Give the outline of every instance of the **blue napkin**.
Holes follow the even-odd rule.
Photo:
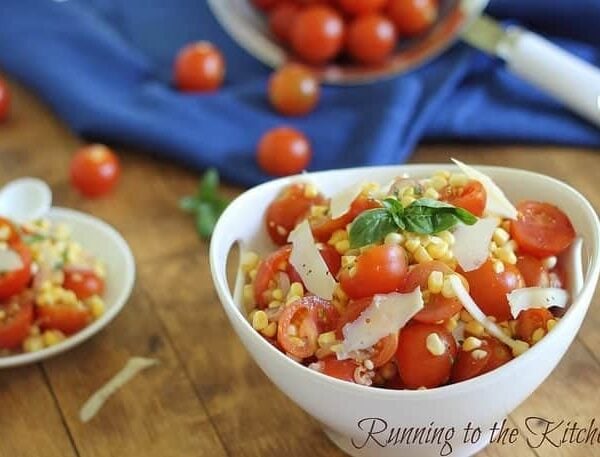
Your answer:
[[[271,71],[238,47],[213,18],[205,0],[6,0],[0,1],[0,67],[38,93],[76,132],[99,141],[128,144],[199,169],[215,165],[226,179],[247,186],[267,179],[254,161],[255,146],[265,130],[286,123],[299,128],[311,138],[315,152],[310,170],[403,162],[418,141],[447,139],[484,141],[556,143],[600,147],[600,131],[569,113],[554,101],[507,73],[500,63],[460,43],[428,65],[402,77],[372,85],[352,88],[325,88],[319,108],[309,116],[298,120],[279,117],[269,108],[265,95],[267,77]],[[501,19],[512,19],[546,35],[564,47],[599,66],[600,62],[600,2],[596,0],[526,0],[495,0],[487,12]],[[219,46],[227,58],[228,70],[225,87],[215,95],[182,95],[170,86],[172,62],[179,47],[198,38],[209,40]]]

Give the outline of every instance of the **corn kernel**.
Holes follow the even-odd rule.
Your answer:
[[[442,271],[432,271],[428,277],[428,289],[431,293],[438,294],[441,292],[443,286],[444,278]]]
[[[304,289],[302,284],[298,282],[293,282],[290,286],[287,296],[288,298],[291,296],[295,296],[302,297],[304,294]]]
[[[524,341],[520,340],[515,340],[515,341],[511,348],[514,357],[517,357],[521,355],[526,352],[529,348],[529,344]]]
[[[310,215],[314,217],[321,217],[326,215],[328,209],[327,206],[321,205],[312,205],[310,209]]]
[[[11,229],[6,225],[2,225],[4,226],[0,227],[0,241],[7,241],[10,236],[11,232]]]
[[[275,322],[270,322],[262,331],[261,329],[261,333],[265,336],[269,338],[273,338],[276,335],[277,331],[277,323]]]
[[[243,301],[245,306],[247,307],[253,305],[255,301],[254,294],[254,290],[253,285],[249,284],[245,284],[243,290]]]
[[[47,330],[42,334],[42,338],[45,346],[48,347],[55,345],[61,342],[65,339],[65,335],[61,331],[57,330]]]
[[[423,246],[419,246],[413,253],[415,260],[419,263],[424,263],[428,262],[432,260],[432,258],[425,248]]]
[[[505,263],[512,264],[510,265],[515,265],[517,261],[517,258],[514,252],[506,247],[507,246],[505,246],[498,248],[494,253],[497,258]]]
[[[441,232],[436,235],[443,240],[444,241],[445,241],[448,246],[451,246],[455,244],[455,238],[453,234],[449,231],[446,230]]]
[[[258,254],[252,251],[247,251],[242,254],[241,263],[241,267],[243,272],[247,273],[251,270],[257,267],[259,260]]]
[[[415,193],[415,190],[413,186],[403,186],[398,189],[398,196],[402,197],[406,196],[407,197],[413,197]]]
[[[452,332],[457,328],[458,324],[458,313],[446,321],[446,329],[450,332]]]
[[[509,241],[510,237],[509,233],[507,231],[500,227],[499,227],[494,230],[492,239],[498,246],[502,246],[504,245]]]
[[[335,243],[335,248],[338,253],[343,255],[344,254],[350,249],[350,245],[349,240],[345,239],[347,240],[342,240]]]
[[[31,336],[27,338],[26,338],[24,342],[23,343],[23,350],[26,352],[33,352],[38,351],[44,348],[44,342],[42,337],[40,336]]]
[[[553,319],[551,319],[547,321],[547,328],[548,332],[552,330],[556,325],[557,324],[557,320]]]
[[[269,325],[268,318],[265,312],[261,310],[258,310],[254,315],[252,321],[252,325],[254,329],[260,331],[264,329]]]
[[[341,267],[344,268],[350,267],[356,264],[357,256],[353,256],[345,255],[341,257]]]
[[[518,250],[518,245],[517,243],[513,238],[506,243],[504,247],[514,252],[517,252]]]
[[[103,315],[105,311],[105,304],[103,300],[98,295],[94,295],[86,300],[85,304],[88,306],[91,311],[93,317],[96,319]]]
[[[449,278],[454,275],[449,275],[444,278],[441,293],[445,298],[454,298],[456,295],[453,287]]]
[[[331,332],[322,333],[319,335],[317,340],[320,347],[326,347],[330,346],[334,343],[336,342],[336,335],[334,331],[329,331]]]
[[[473,321],[473,317],[464,309],[463,308],[460,312],[460,319],[465,323]]]
[[[492,266],[493,264],[493,269],[495,273],[500,274],[504,272],[505,271],[505,267],[503,262],[500,260],[494,260]]]
[[[469,180],[469,178],[464,174],[460,173],[454,174],[454,173],[450,175],[449,180],[448,180],[450,185],[454,187],[462,187],[466,186]]]
[[[446,177],[439,175],[434,175],[431,179],[430,181],[431,185],[435,190],[439,192],[440,191],[448,185],[448,181],[447,181]]]
[[[479,349],[477,349],[471,352],[471,356],[476,360],[480,360],[485,358],[488,354],[487,351]]]
[[[443,355],[446,351],[446,346],[437,333],[433,332],[428,335],[426,339],[426,347],[429,352],[435,356],[439,356]]]
[[[282,290],[278,288],[273,290],[271,295],[274,300],[282,300],[283,298],[283,292]]]
[[[300,296],[296,295],[289,295],[286,297],[286,301],[285,306],[287,306],[293,303],[301,298]]]
[[[413,197],[411,196],[403,196],[401,200],[401,203],[403,207],[407,207],[417,200]]]
[[[271,300],[273,301],[269,302],[268,307],[270,309],[275,309],[281,307],[283,304],[283,302],[278,300]]]
[[[517,332],[517,325],[518,321],[516,320],[510,320],[512,321],[508,321],[508,326],[512,334],[515,335]]]
[[[482,341],[476,337],[470,336],[465,339],[463,343],[462,348],[464,351],[469,351],[469,352],[479,348],[482,346]]]
[[[256,269],[252,269],[248,274],[251,281],[254,281],[256,277],[257,273],[257,269],[255,268]]]
[[[401,245],[404,241],[404,236],[401,234],[396,232],[392,232],[388,234],[387,234],[384,240],[384,244],[387,245]]]
[[[438,192],[435,188],[431,187],[430,187],[424,192],[423,196],[426,198],[435,199],[436,201],[439,197],[440,196]]]
[[[538,328],[532,333],[531,338],[533,344],[534,344],[538,342],[544,337],[545,333],[544,329],[542,328]]]
[[[471,321],[466,323],[464,327],[465,333],[467,333],[470,335],[475,336],[480,338],[484,336],[485,332],[485,330],[483,326],[478,322],[474,320]]]
[[[414,239],[409,239],[405,242],[404,246],[409,252],[414,253],[421,245],[419,239],[412,238]]]
[[[349,239],[348,238],[348,234],[346,230],[345,230],[339,229],[341,230],[336,230],[331,236],[328,242],[328,244],[333,245],[340,241]]]
[[[441,238],[433,237],[432,236],[432,240],[436,238],[441,241],[438,243],[431,242],[426,248],[428,253],[432,258],[436,259],[440,259],[444,257],[448,251],[448,246],[445,241],[441,240]]]
[[[307,183],[305,186],[304,190],[304,194],[306,198],[314,198],[318,195],[318,191],[315,185],[311,183]]]
[[[550,270],[554,268],[556,266],[557,262],[557,257],[555,256],[549,256],[551,257],[544,258],[542,261],[542,263],[545,269]]]

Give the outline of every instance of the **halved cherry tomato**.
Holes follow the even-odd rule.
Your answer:
[[[461,302],[456,298],[447,298],[441,294],[430,294],[424,308],[414,316],[414,320],[425,323],[434,323],[448,319],[461,310],[462,306]],[[414,266],[407,276],[403,289],[407,293],[411,292],[416,288],[420,286],[422,290],[427,289],[428,279],[431,272],[438,271],[444,274],[451,274],[455,272],[447,265],[440,261],[431,261]]]
[[[0,273],[0,300],[5,300],[23,291],[27,286],[31,279],[31,269],[32,257],[29,248],[24,244],[20,242],[15,242],[9,245],[9,248],[19,254],[23,265],[20,269],[4,273]]]
[[[408,389],[416,389],[420,387],[433,388],[444,384],[449,380],[452,368],[457,352],[457,347],[454,337],[444,326],[414,322],[408,325],[400,331],[396,359],[401,379]],[[432,354],[427,348],[426,341],[431,333],[436,333],[446,347],[445,353],[438,356]]]
[[[333,277],[337,277],[339,271],[341,266],[341,256],[336,249],[329,245],[323,245],[319,247],[319,249],[321,255],[327,265],[329,270]],[[291,264],[288,264],[287,272],[291,282],[298,282],[304,285],[302,280],[299,274]]]
[[[65,270],[65,276],[63,286],[66,289],[73,291],[80,300],[86,299],[94,295],[101,295],[104,289],[104,281],[96,275],[93,271],[87,270]]]
[[[312,71],[308,68],[300,64],[290,63],[277,70],[271,77],[269,81],[268,92],[269,100],[271,104],[279,113],[289,116],[300,116],[311,112],[317,104],[320,96],[320,85],[318,80]]]
[[[57,303],[59,304],[52,305],[36,306],[36,312],[40,328],[45,329],[52,329],[59,330],[65,334],[69,335],[77,332],[88,325],[92,318],[90,310],[82,306],[75,306]]]
[[[504,271],[501,273],[495,273],[492,262],[488,259],[479,269],[467,272],[460,271],[467,280],[470,288],[470,294],[473,299],[487,316],[494,316],[500,322],[506,321],[512,318],[506,294],[517,288],[524,287],[524,281],[522,276],[516,266],[509,264],[504,264]]]
[[[0,231],[2,234],[0,241],[10,244],[20,241],[20,236],[18,231],[15,225],[10,220],[0,217]]]
[[[292,1],[285,1],[274,6],[270,12],[268,18],[270,31],[283,43],[288,43],[291,39],[290,35],[294,20],[300,11],[300,6]]]
[[[336,10],[324,5],[317,4],[312,6],[307,7],[298,14],[293,24],[291,32],[291,43],[294,50],[304,61],[314,64],[322,64],[333,58],[339,53],[343,46],[344,28],[344,23],[342,18]]]
[[[485,189],[479,181],[470,180],[465,187],[459,188],[448,186],[441,190],[440,199],[453,205],[467,210],[476,216],[481,217],[485,209],[487,196]]]
[[[508,362],[513,358],[510,349],[505,345],[494,338],[482,338],[482,345],[480,349],[485,352],[484,356],[480,358],[474,358],[471,351],[460,350],[453,368],[451,378],[451,382],[458,382],[473,378],[491,371]]]
[[[517,262],[517,267],[523,276],[526,287],[549,287],[550,282],[548,272],[544,267],[541,261],[534,257],[527,255],[519,255]]]
[[[517,220],[511,222],[511,235],[517,243],[521,252],[540,258],[557,255],[564,251],[575,240],[575,231],[567,215],[557,207],[550,204],[533,201],[523,201],[517,206],[518,214]]]
[[[289,233],[292,231],[298,222],[308,215],[309,210],[311,206],[321,204],[324,200],[321,194],[307,196],[307,186],[303,183],[297,183],[291,185],[283,190],[283,191],[267,208],[265,220],[267,232],[274,243],[281,245],[286,244]]]
[[[531,344],[533,343],[532,336],[535,331],[540,328],[545,332],[547,332],[547,322],[554,318],[553,314],[548,310],[544,308],[529,308],[531,309],[524,310],[520,312],[517,319],[516,334],[518,338]]]
[[[385,16],[374,13],[368,15],[360,16],[353,20],[348,28],[346,44],[346,48],[349,54],[359,62],[367,64],[377,64],[383,62],[392,52],[396,44],[397,39],[395,27],[392,21]]]
[[[397,26],[398,32],[401,36],[411,37],[423,33],[434,23],[438,16],[438,4],[437,0],[388,0],[387,13]]]
[[[282,247],[268,256],[260,262],[254,282],[254,294],[255,300],[259,308],[264,308],[268,305],[268,301],[264,294],[269,288],[269,283],[276,278],[275,277],[278,271],[286,272],[288,267],[288,261],[291,251],[291,246],[287,245]]]
[[[320,361],[321,367],[321,372],[327,375],[346,381],[355,382],[354,377],[355,370],[358,366],[356,362],[350,359],[344,360],[338,360],[334,357],[328,357]]]
[[[189,92],[209,92],[217,90],[222,84],[225,77],[225,61],[220,51],[211,43],[203,41],[186,45],[177,54],[174,67],[174,78],[176,86],[182,91]]]
[[[383,8],[388,0],[338,0],[339,5],[343,11],[347,14],[354,15],[362,15],[375,12]]]
[[[363,195],[359,195],[352,203],[348,212],[335,219],[331,219],[330,217],[324,217],[310,218],[311,230],[316,240],[323,242],[327,242],[333,233],[337,230],[343,229],[350,223],[360,214],[366,210],[380,207],[381,205],[377,200],[369,198]]]
[[[485,368],[485,372],[491,371],[503,365],[513,359],[512,351],[508,346],[494,338],[490,337],[484,339],[487,343],[490,354],[490,358]]]
[[[9,90],[5,82],[0,78],[0,122],[5,121],[8,117],[10,111],[11,99]]]
[[[312,155],[312,148],[310,143],[306,136],[299,131],[289,127],[279,127],[267,131],[260,139],[257,149],[257,160],[260,167],[267,173],[276,176],[282,176],[300,173],[309,165]]]
[[[28,335],[30,327],[32,323],[34,314],[32,297],[30,293],[25,293],[18,296],[13,296],[9,302],[1,303],[0,308],[5,315],[0,320],[0,348],[5,349],[13,349],[19,347]]]
[[[119,178],[121,171],[119,160],[112,150],[105,146],[100,144],[93,144],[81,148],[77,151],[72,160],[70,166],[70,176],[72,185],[83,195],[89,197],[98,197],[108,193],[115,187]]]
[[[408,270],[408,260],[405,250],[397,245],[381,245],[370,248],[358,256],[353,270],[343,269],[339,275],[340,285],[349,298],[356,299],[370,297],[376,294],[385,294],[401,290]]]

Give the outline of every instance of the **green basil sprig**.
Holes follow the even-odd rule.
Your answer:
[[[349,236],[351,249],[382,241],[387,234],[400,230],[423,234],[435,234],[451,228],[460,222],[470,225],[475,224],[478,218],[468,211],[441,201],[425,198],[418,199],[405,208],[396,198],[386,198],[383,202],[383,207],[366,211],[357,217],[350,227]]]

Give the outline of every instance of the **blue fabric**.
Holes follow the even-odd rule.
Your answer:
[[[267,105],[265,93],[269,70],[236,45],[217,24],[204,0],[0,0],[0,67],[37,92],[76,132],[101,141],[127,144],[200,168],[216,165],[227,180],[248,185],[267,179],[254,162],[255,145],[263,131],[286,122],[300,128],[312,139],[315,151],[310,170],[405,161],[417,141],[449,139],[485,141],[558,143],[600,147],[600,131],[575,117],[552,100],[506,72],[500,63],[460,43],[429,65],[407,75],[374,85],[351,88],[325,88],[319,109],[306,118],[290,120],[279,117]],[[493,0],[487,12],[501,19],[512,19],[545,35],[596,65],[600,65],[600,4],[599,0]],[[184,43],[205,38],[217,44],[227,57],[228,71],[225,87],[215,95],[182,95],[169,85],[173,56]]]

